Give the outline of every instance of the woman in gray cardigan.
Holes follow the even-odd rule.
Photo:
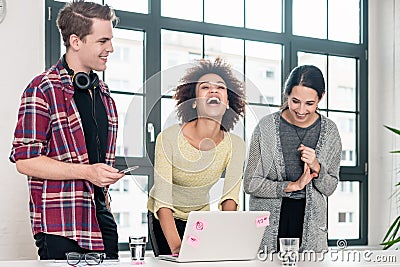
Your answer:
[[[333,193],[338,184],[341,153],[342,147],[339,132],[334,122],[317,112],[318,105],[325,92],[325,83],[322,73],[317,67],[310,65],[306,65],[293,68],[285,84],[285,101],[282,107],[281,111],[268,115],[261,119],[253,132],[244,179],[244,191],[250,195],[250,210],[266,210],[271,212],[270,219],[270,224],[266,229],[260,248],[266,252],[279,251],[279,237],[297,237],[301,239],[300,251],[311,250],[318,252],[327,249],[327,197]]]

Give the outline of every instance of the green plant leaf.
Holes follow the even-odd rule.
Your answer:
[[[400,196],[400,190],[398,190],[396,189],[390,196],[389,198],[399,198]]]
[[[400,242],[400,237],[398,238],[397,239],[386,242],[381,243],[381,245],[384,245],[383,249],[385,250],[389,248],[393,245],[399,242]]]
[[[383,240],[383,242],[389,241],[397,234],[400,224],[400,217],[399,215],[391,225],[387,231],[387,232]],[[396,226],[396,231],[393,231],[393,230]],[[391,234],[391,238],[388,239],[388,238]]]
[[[384,127],[398,135],[400,135],[400,130],[395,128],[389,127],[391,126],[384,125]],[[393,150],[395,151],[390,151],[390,153],[394,153],[395,154],[400,153],[400,150]]]
[[[400,135],[400,130],[394,128],[384,125],[384,127],[397,134],[398,135]]]
[[[399,223],[398,222],[396,227],[392,232],[391,240],[396,239],[394,238],[398,238],[398,234],[400,226],[400,220]]]
[[[393,222],[390,226],[385,235],[381,244],[381,245],[385,246],[382,248],[385,250],[389,248],[395,244],[400,242],[400,237],[399,233],[400,227],[400,216],[398,216]],[[383,126],[386,128],[397,135],[400,135],[400,130],[386,125]],[[399,188],[395,188],[397,189],[391,195],[391,197],[395,196],[397,199],[399,196]],[[390,153],[395,154],[400,154],[400,150],[395,150],[390,152]],[[395,184],[396,187],[400,186],[400,182],[399,182]]]

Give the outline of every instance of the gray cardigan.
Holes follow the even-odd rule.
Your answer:
[[[247,194],[250,194],[250,210],[265,210],[270,211],[270,224],[266,229],[260,248],[267,252],[272,252],[277,250],[277,238],[282,198],[291,195],[285,191],[290,181],[284,181],[285,169],[282,150],[279,135],[280,135],[279,128],[281,111],[267,115],[262,118],[256,127],[252,136],[244,178],[244,189]],[[319,139],[315,150],[317,158],[321,166],[319,176],[306,186],[306,203],[303,228],[302,244],[299,250],[313,250],[318,253],[327,248],[327,197],[331,195],[335,190],[338,185],[341,154],[342,147],[339,133],[335,123],[321,114],[321,130]]]

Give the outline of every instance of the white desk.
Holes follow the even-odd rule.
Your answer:
[[[344,266],[359,267],[366,266],[371,267],[376,266],[387,267],[400,266],[400,251],[364,250],[365,251],[346,250],[342,251],[332,251],[325,254],[322,261],[321,256],[310,260],[308,259],[301,258],[297,265],[299,267],[333,267]],[[105,262],[98,266],[127,266],[131,267],[135,266],[152,267],[174,267],[178,266],[183,267],[240,267],[281,267],[281,262],[275,255],[272,259],[270,258],[264,261],[257,260],[251,261],[235,261],[213,262],[180,263],[176,263],[162,260],[152,257],[146,257],[144,265],[133,265],[128,257],[121,257],[120,262]],[[24,260],[20,261],[0,261],[0,267],[20,267],[24,266],[35,267],[56,267],[71,266],[64,262],[29,260]]]

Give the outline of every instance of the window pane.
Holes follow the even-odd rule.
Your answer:
[[[217,182],[218,183],[214,184],[210,190],[210,210],[213,211],[218,211],[218,203],[222,196],[224,182],[224,178],[220,178]],[[239,204],[240,210],[245,210],[243,209],[244,205],[244,201],[243,186],[241,186],[241,188],[239,192]],[[247,211],[248,209],[248,199],[246,205]]]
[[[118,135],[117,141],[116,156],[142,157],[144,155],[143,136],[143,97],[136,95],[136,96],[120,94],[113,93],[112,96],[115,101],[116,102],[119,120]]]
[[[218,211],[218,203],[221,198],[223,190],[224,180],[223,178],[220,178],[211,188],[209,192],[210,192],[210,210],[213,211]]]
[[[253,105],[249,105],[247,106],[246,107],[246,116],[245,114],[246,122],[245,130],[246,132],[246,141],[247,147],[249,147],[254,129],[260,120],[265,116],[269,114],[279,110],[279,108],[274,108],[266,106]]]
[[[330,94],[329,93],[327,81],[327,72],[326,74],[327,66],[327,56],[318,54],[307,53],[303,52],[298,52],[298,65],[313,65],[319,68],[323,74],[325,80],[326,88],[326,94]],[[326,109],[327,107],[327,95],[325,95],[322,99],[318,106],[320,108]]]
[[[244,139],[244,122],[242,117],[239,117],[239,119],[234,126],[234,127],[230,132],[237,135],[243,139]]]
[[[357,159],[356,148],[356,114],[352,113],[345,113],[335,112],[329,111],[328,116],[331,119],[335,122],[338,128],[340,134],[342,145],[342,155],[341,166],[356,166]]]
[[[359,239],[359,223],[360,211],[359,209],[360,205],[359,198],[360,182],[348,181],[339,182],[337,189],[328,199],[328,239]]]
[[[346,213],[342,212],[339,212],[338,215],[338,220],[339,224],[341,222],[346,222]]]
[[[246,47],[245,51],[246,59],[246,86],[247,102],[252,103],[271,104],[280,105],[281,101],[281,92],[282,84],[281,86],[282,52],[282,47],[281,45],[258,42],[250,41],[246,41]]]
[[[326,111],[321,110],[317,112],[320,113],[320,114],[325,116],[326,118],[327,116],[327,111]]]
[[[245,0],[246,8],[245,10],[246,14],[245,18],[246,22],[246,28],[258,29],[259,30],[277,32],[282,32],[282,1],[280,0],[258,1],[260,0]]]
[[[187,64],[182,64],[174,66],[164,69],[161,73],[162,84],[162,88],[161,91],[162,95],[167,95],[172,96],[175,92],[177,85],[181,83],[181,79],[184,75],[188,69],[194,66],[193,63],[185,63]],[[157,76],[154,77],[158,77],[158,74]]]
[[[208,58],[212,60],[219,56],[223,58],[227,63],[231,65],[234,74],[239,81],[244,81],[243,73],[244,65],[244,51],[243,49],[244,45],[244,41],[240,39],[237,39],[222,37],[204,36],[204,48],[205,58]]]
[[[117,10],[129,11],[134,12],[147,14],[148,12],[148,0],[134,0],[136,1],[128,0],[105,0],[104,2],[109,5],[113,8]]]
[[[210,210],[213,211],[218,211],[218,203],[222,196],[223,189],[224,183],[224,178],[220,178],[212,187],[210,190]],[[245,204],[244,204],[245,198],[243,188],[243,183],[239,192],[239,204],[240,210],[243,210],[244,205],[246,205],[247,211],[248,209],[248,198],[250,197],[247,197],[247,203]]]
[[[204,0],[204,6],[205,10],[204,15],[204,21],[216,24],[228,25],[233,26],[244,27],[244,0]]]
[[[179,121],[176,114],[176,110],[175,106],[176,102],[174,99],[168,98],[162,98],[161,101],[161,111],[162,109],[161,116],[161,129],[163,130],[175,124],[179,124]]]
[[[170,17],[189,20],[196,21],[203,21],[203,4],[202,0],[192,0],[188,1],[176,0],[161,0],[161,15],[165,17]]]
[[[202,35],[180,32],[162,30],[162,41],[161,62],[162,74],[161,72],[162,84],[162,94],[167,95],[173,95],[172,89],[176,87],[186,68],[189,67],[188,63],[192,62],[196,59],[200,59],[202,56],[202,47],[203,39]],[[166,70],[170,70],[167,75],[163,75]],[[172,66],[174,69],[171,71]]]
[[[112,201],[111,204],[112,210],[118,226],[119,243],[127,243],[130,236],[134,235],[137,236],[148,236],[147,221],[142,219],[143,213],[147,213],[147,208],[148,176],[134,175],[127,175],[116,183],[110,186],[110,193]],[[121,190],[125,187],[127,191]]]
[[[250,145],[251,139],[254,129],[260,120],[261,119],[265,116],[271,113],[275,112],[279,110],[279,108],[265,106],[257,105],[247,105],[246,107],[245,124],[246,143],[247,149],[248,150]],[[243,201],[247,210],[249,210],[249,200],[250,196],[248,194],[244,194],[244,199]]]
[[[326,0],[293,0],[293,34],[302,36],[318,38],[323,39],[327,39],[327,27]]]
[[[356,111],[356,79],[357,75],[356,68],[357,63],[356,59],[331,56],[329,56],[329,77],[328,81],[329,95],[329,108],[331,109],[352,111]]]
[[[328,23],[328,38],[331,40],[348,42],[355,43],[359,43],[360,37],[360,0],[329,0],[328,3],[329,20]]]
[[[143,32],[120,29],[114,29],[113,33],[114,37],[113,42],[114,52],[110,54],[105,77],[105,81],[109,86],[110,90],[114,91],[131,92],[143,92],[143,50],[144,34]]]

